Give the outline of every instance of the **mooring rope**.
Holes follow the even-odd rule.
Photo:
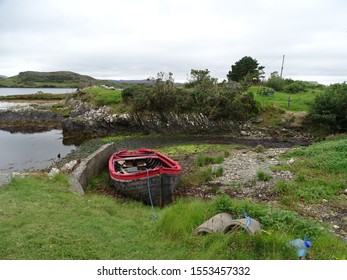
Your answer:
[[[152,220],[158,219],[157,218],[157,216],[155,211],[154,208],[151,192],[150,187],[149,169],[147,169],[147,185],[149,197],[153,213],[153,217]]]
[[[246,223],[245,230],[248,228],[251,222],[251,219],[247,214],[245,210],[242,211],[242,212],[246,220]]]

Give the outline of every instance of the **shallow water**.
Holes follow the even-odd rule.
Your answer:
[[[8,108],[12,108],[21,107],[28,105],[28,103],[20,102],[4,102],[0,101],[0,110],[4,110]]]
[[[0,96],[21,95],[30,94],[34,94],[40,92],[54,94],[62,94],[75,92],[77,90],[74,88],[0,88]],[[17,102],[1,101],[0,99],[0,110],[3,110],[8,108],[19,107],[24,106],[29,104],[30,102]]]
[[[26,134],[24,133],[11,133],[0,129],[0,173],[22,172],[26,170],[43,169],[48,167],[55,161],[59,160],[58,155],[59,153],[62,158],[75,149],[75,145],[67,145],[63,143],[62,130],[52,130],[43,132]]]
[[[38,92],[49,93],[54,94],[58,94],[71,93],[76,91],[76,89],[74,88],[0,88],[0,96],[19,95],[30,94],[34,94]]]

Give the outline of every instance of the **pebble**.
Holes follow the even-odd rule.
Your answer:
[[[257,172],[262,171],[266,173],[272,174],[276,179],[280,179],[289,180],[293,178],[293,174],[288,171],[280,171],[272,172],[268,167],[279,164],[279,161],[275,157],[279,156],[288,150],[288,148],[271,148],[264,151],[264,156],[259,157],[259,153],[254,152],[247,150],[240,150],[236,151],[229,157],[224,159],[224,162],[221,164],[216,164],[212,166],[212,170],[214,171],[221,167],[223,168],[223,175],[217,178],[214,182],[219,183],[223,185],[228,185],[233,182],[234,183],[246,183],[258,178],[257,177]]]

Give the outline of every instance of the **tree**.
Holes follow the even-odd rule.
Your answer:
[[[249,56],[245,56],[238,61],[233,65],[231,66],[231,70],[228,72],[227,77],[229,81],[233,81],[240,82],[244,80],[245,79],[258,82],[264,73],[263,69],[266,67],[262,66],[259,66],[259,64],[256,59],[253,59],[253,58]]]

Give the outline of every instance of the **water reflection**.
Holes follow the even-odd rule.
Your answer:
[[[12,133],[8,131],[0,130],[0,173],[18,172],[35,169],[41,169],[49,167],[53,162],[58,160],[58,153],[62,158],[75,149],[75,145],[71,143],[69,144],[63,142],[62,131],[57,129],[48,131],[31,133]]]
[[[28,104],[29,103],[15,102],[4,102],[0,101],[0,110],[4,110],[8,108],[11,108],[22,107]]]

